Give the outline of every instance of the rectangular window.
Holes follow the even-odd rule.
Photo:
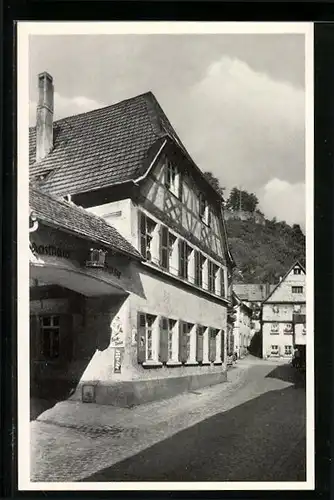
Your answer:
[[[285,348],[285,355],[292,355],[292,346],[290,345],[286,345],[284,346]]]
[[[279,324],[277,323],[272,323],[271,326],[271,332],[269,333],[274,334],[279,334]]]
[[[211,226],[212,216],[210,208],[208,203],[205,197],[201,192],[199,195],[199,216],[204,223],[209,226]]]
[[[296,293],[299,294],[303,293],[303,287],[301,286],[292,286],[292,293]]]
[[[203,266],[205,259],[199,251],[195,251],[195,257],[194,261],[195,269],[195,285],[202,287],[203,283],[203,278],[202,280],[203,272]]]
[[[279,346],[277,345],[271,345],[271,355],[277,355],[275,356],[279,355]]]
[[[148,218],[144,213],[140,213],[140,249],[142,256],[148,260],[152,260],[152,253],[151,244],[153,237],[153,232],[157,224],[152,220]]]
[[[184,322],[182,322],[182,328],[181,335],[182,333],[183,354],[183,359],[181,359],[181,361],[186,362],[190,360],[191,350],[191,332],[194,325],[190,323]]]
[[[165,174],[165,186],[176,196],[181,199],[182,199],[182,187],[181,176],[176,165],[174,163],[167,159],[166,161]]]
[[[139,313],[139,335],[138,344],[140,344],[143,349],[143,356],[141,361],[149,360],[153,360],[153,329],[156,316],[150,315],[152,314]]]
[[[218,266],[212,262],[210,261],[208,261],[208,290],[213,293],[215,293],[216,289],[216,285],[215,287],[216,281],[216,277],[218,270]]]
[[[180,239],[179,242],[179,276],[183,278],[188,279],[188,262],[189,256],[192,250],[187,244],[185,240]]]
[[[59,316],[55,316],[41,316],[41,353],[44,359],[52,360],[58,358],[60,353],[60,320]]]
[[[287,323],[286,325],[285,323],[284,330],[284,334],[291,335],[292,335],[293,331],[292,325],[291,323]]]
[[[301,269],[296,267],[293,271],[295,275],[300,275],[301,273]]]
[[[199,215],[202,220],[204,220],[205,216],[206,208],[207,204],[204,196],[201,192],[199,195]]]

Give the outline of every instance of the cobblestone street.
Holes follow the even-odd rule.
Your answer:
[[[249,356],[228,371],[228,382],[175,397],[129,409],[68,402],[62,402],[45,412],[36,420],[31,423],[31,481],[71,481],[182,480],[269,480],[305,480],[305,388],[290,366],[281,363],[267,362]],[[194,455],[187,444],[195,441],[197,449],[204,451]],[[211,463],[214,456],[215,466]]]

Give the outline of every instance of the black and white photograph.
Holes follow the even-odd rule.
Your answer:
[[[313,31],[312,23],[192,23],[170,22],[64,23],[18,22],[18,426],[19,434],[18,461],[20,490],[206,490],[313,489],[314,483],[313,240]]]

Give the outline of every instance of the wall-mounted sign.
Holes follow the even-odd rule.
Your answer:
[[[70,251],[61,248],[56,246],[50,245],[37,245],[36,243],[32,243],[31,247],[33,252],[42,255],[58,256],[57,257],[69,259],[70,257]]]
[[[123,329],[122,322],[119,316],[116,316],[113,320],[111,324],[111,341],[110,343],[111,347],[119,347],[124,345],[124,333]]]
[[[121,373],[122,357],[122,350],[120,349],[115,349],[114,360],[114,372],[117,373]]]

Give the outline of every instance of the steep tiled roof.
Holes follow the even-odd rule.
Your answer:
[[[59,120],[54,122],[54,148],[43,161],[35,162],[36,146],[36,132],[33,126],[29,131],[29,143],[30,177],[32,182],[36,182],[43,175],[45,180],[38,181],[38,185],[45,191],[56,195],[75,194],[105,187],[137,178],[146,170],[147,166],[148,151],[155,146],[158,141],[167,136],[172,137],[179,145],[188,157],[188,154],[152,93],[149,92],[116,104]]]
[[[48,194],[30,186],[29,195],[29,200],[30,210],[32,210],[39,220],[43,221],[44,223],[54,225],[59,228],[67,230],[72,233],[84,238],[97,242],[116,251],[135,258],[141,259],[139,252],[124,238],[120,235],[116,229],[109,224],[103,219],[67,201],[56,199]]]
[[[274,289],[276,285],[256,284],[234,284],[233,289],[239,298],[243,300],[250,301],[259,302],[265,300],[269,293]]]

